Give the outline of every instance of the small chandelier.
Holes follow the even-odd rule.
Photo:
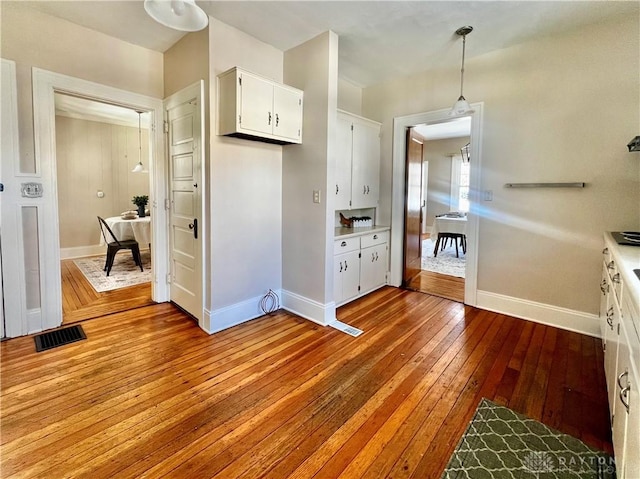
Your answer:
[[[208,25],[208,16],[200,7],[195,4],[195,0],[145,0],[144,5],[145,11],[155,20],[163,25],[177,30],[191,32],[202,30]]]
[[[465,58],[465,54],[466,36],[473,31],[473,26],[463,26],[456,30],[456,35],[462,36],[463,42],[461,76],[461,81],[460,96],[452,108],[449,114],[451,116],[458,116],[473,113],[473,111],[470,105],[463,95],[464,64]]]
[[[139,121],[138,133],[139,139],[139,161],[131,171],[134,173],[144,172],[144,167],[142,161],[142,153],[141,130],[141,117],[142,111],[137,111],[136,109],[136,113],[138,113]]]

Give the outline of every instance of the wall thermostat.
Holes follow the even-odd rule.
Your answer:
[[[22,183],[21,186],[22,197],[31,198],[39,198],[43,196],[43,188],[41,183],[29,182],[31,183]]]

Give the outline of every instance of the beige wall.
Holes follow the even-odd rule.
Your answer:
[[[346,80],[338,78],[338,108],[345,111],[361,116],[362,108],[362,88],[361,88]]]
[[[424,158],[428,163],[427,211],[426,224],[433,225],[435,215],[443,214],[450,211],[451,181],[451,155],[460,155],[460,148],[469,142],[469,137],[457,138],[426,141],[424,145],[425,151]]]
[[[625,144],[640,131],[640,44],[639,18],[619,18],[558,36],[543,38],[471,59],[465,67],[465,96],[471,101],[485,101],[482,152],[481,189],[493,190],[493,201],[480,203],[478,289],[504,295],[596,314],[598,310],[602,233],[607,230],[636,229],[640,228],[640,162],[637,154],[628,153]],[[382,213],[389,219],[391,191],[392,122],[394,117],[450,107],[458,94],[459,69],[452,69],[415,75],[365,89],[363,93],[363,115],[383,120],[382,159]],[[586,189],[542,189],[520,190],[503,188],[505,182],[540,182],[586,181]]]
[[[18,2],[0,1],[0,57],[16,61],[18,98],[21,163],[24,172],[34,172],[33,126],[31,88],[31,66],[158,98],[163,98],[162,54],[143,48],[34,10]]]
[[[96,216],[109,217],[118,215],[124,211],[137,209],[130,201],[134,195],[149,195],[149,180],[148,173],[132,173],[131,170],[138,160],[138,128],[56,116],[56,141],[57,175],[60,239],[60,247],[65,248],[97,245],[101,239]],[[142,158],[148,158],[148,130],[142,129]],[[103,199],[96,196],[99,190],[104,193]]]
[[[248,70],[277,81],[282,81],[283,52],[215,19],[210,18],[209,31],[211,98],[210,204],[211,230],[211,309],[215,310],[265,295],[270,288],[276,290],[281,287],[282,239],[282,149],[286,147],[259,142],[221,136],[217,136],[216,114],[218,101],[216,90],[217,75],[235,66]],[[211,324],[214,329],[221,325]]]
[[[326,32],[285,53],[285,81],[304,91],[303,144],[289,146],[284,152],[283,185],[283,289],[315,301],[323,305],[333,300],[333,239],[334,229],[333,195],[329,196],[327,185],[334,182],[335,159],[333,155],[337,114],[338,81],[337,77],[338,53],[338,38],[334,32]],[[312,201],[313,190],[321,190],[321,201],[318,205]],[[324,321],[323,317],[315,317],[319,321]]]

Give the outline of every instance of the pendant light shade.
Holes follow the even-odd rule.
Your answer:
[[[202,30],[208,25],[208,16],[200,7],[195,4],[195,0],[144,0],[144,7],[147,13],[155,20],[163,25],[177,30],[191,32]]]
[[[461,79],[460,95],[457,101],[456,101],[449,114],[451,116],[458,116],[473,113],[473,111],[470,105],[463,95],[464,67],[465,58],[466,36],[473,31],[473,26],[462,26],[455,33],[460,36],[462,36],[463,42],[462,56]]]
[[[139,144],[139,161],[131,171],[134,173],[139,173],[144,171],[144,167],[142,161],[142,154],[141,131],[141,117],[142,111],[136,111],[138,114],[139,126],[138,124]]]

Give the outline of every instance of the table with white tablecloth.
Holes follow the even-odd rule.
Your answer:
[[[435,242],[434,256],[437,256],[438,247],[443,239],[453,238],[454,241],[461,240],[463,251],[466,251],[467,217],[451,216],[442,216],[436,217],[432,227],[430,237]],[[457,243],[456,241],[456,256],[458,256]]]
[[[135,239],[141,247],[145,247],[151,244],[151,218],[148,216],[141,218],[130,219],[128,220],[118,216],[106,218],[105,221],[116,237],[120,241]],[[105,245],[104,240],[101,234],[100,242]]]

